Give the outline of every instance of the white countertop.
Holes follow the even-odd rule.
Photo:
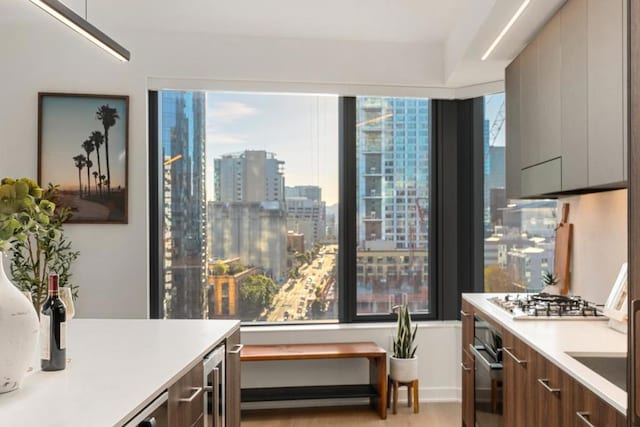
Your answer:
[[[65,370],[56,372],[42,372],[38,369],[27,376],[19,390],[5,394],[0,394],[0,425],[13,427],[26,426],[70,427],[75,426],[108,426],[121,424],[129,420],[179,377],[202,360],[204,356],[239,327],[239,322],[234,320],[105,320],[73,319],[68,324],[67,358],[71,359]]]
[[[626,415],[627,403],[627,393],[571,357],[566,353],[605,353],[618,354],[627,352],[627,336],[608,327],[607,321],[597,320],[514,320],[509,313],[488,300],[490,297],[503,294],[463,294],[463,299],[470,303],[476,308],[488,315],[506,329],[555,364],[581,384],[622,413]]]

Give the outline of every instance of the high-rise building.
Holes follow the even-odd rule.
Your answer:
[[[164,303],[165,317],[176,318],[202,318],[206,313],[206,217],[205,164],[206,106],[205,93],[162,91],[159,102],[161,110],[159,127],[161,133],[164,164],[162,200],[163,205],[164,263],[165,294]]]
[[[376,312],[379,308],[378,300],[386,298],[385,302],[395,304],[407,300],[412,311],[423,310],[429,305],[424,292],[428,282],[428,255],[427,251],[429,234],[430,174],[429,101],[425,99],[358,97],[357,102],[357,185],[358,234],[357,250],[359,259],[388,257],[391,252],[407,259],[406,274],[391,274],[385,269],[367,265],[358,276],[359,312]]]
[[[249,202],[284,201],[284,161],[278,160],[275,154],[264,151],[253,151],[247,150],[241,153],[226,154],[214,160],[214,184],[215,200],[219,202]]]
[[[287,230],[284,197],[284,161],[278,160],[275,154],[264,151],[247,151],[240,153],[226,154],[214,160],[214,183],[215,201],[208,204],[208,215],[210,227],[209,242],[209,254],[213,259],[221,260],[239,257],[241,264],[262,269],[266,275],[278,282],[284,280],[286,269]]]
[[[372,249],[378,241],[393,242],[393,249],[425,248],[428,240],[428,218],[419,212],[428,212],[430,186],[429,101],[425,99],[385,98],[365,98],[358,98],[357,108],[358,178],[357,186],[358,228],[358,245],[361,250]]]
[[[321,188],[316,186],[297,186],[293,187],[285,187],[285,193],[287,216],[287,229],[296,233],[304,234],[304,246],[309,249],[316,243],[325,241],[326,232],[326,203],[321,200]]]

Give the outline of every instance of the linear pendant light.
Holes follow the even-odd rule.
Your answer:
[[[481,58],[482,61],[486,60],[511,27],[524,11],[530,2],[530,0],[525,0],[501,32]]]
[[[130,52],[122,46],[77,14],[61,2],[57,0],[31,0],[31,2],[38,6],[68,26],[120,60],[124,62],[130,60]]]

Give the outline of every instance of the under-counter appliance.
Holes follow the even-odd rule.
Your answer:
[[[203,365],[203,381],[205,393],[204,394],[204,427],[225,427],[225,370],[226,348],[224,343],[216,348],[204,358]]]
[[[525,319],[540,320],[544,319],[557,320],[607,320],[602,311],[604,306],[587,301],[578,296],[572,296],[554,295],[546,293],[542,293],[532,294],[525,293],[521,294],[507,294],[503,296],[497,296],[489,298],[489,300],[511,314],[515,320]]]
[[[470,346],[470,350],[475,359],[474,396],[475,421],[477,427],[485,427],[502,426],[503,405],[502,338],[500,331],[495,328],[478,314],[476,314],[474,325],[474,342]]]

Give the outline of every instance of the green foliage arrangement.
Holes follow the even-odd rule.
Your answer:
[[[407,305],[400,305],[396,307],[398,316],[397,329],[397,333],[393,340],[393,357],[401,359],[409,359],[414,358],[417,348],[414,344],[417,331],[417,324],[412,332],[410,314]]]
[[[18,179],[6,178],[0,182],[0,251],[7,253],[11,260],[10,269],[14,284],[21,290],[30,292],[37,312],[47,296],[48,276],[53,273],[58,274],[60,286],[71,286],[73,297],[77,297],[79,287],[70,282],[72,265],[80,253],[72,250],[71,243],[64,237],[63,224],[71,214],[70,209],[61,207],[56,208],[55,199],[57,188],[50,184],[46,191],[39,187],[34,181],[27,178]]]

